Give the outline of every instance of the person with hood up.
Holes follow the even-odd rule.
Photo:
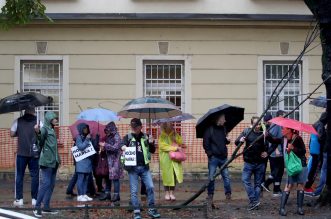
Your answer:
[[[77,174],[77,188],[78,192],[77,201],[84,202],[88,201],[92,201],[93,199],[85,194],[87,193],[88,179],[92,172],[92,155],[81,160],[76,162],[76,166],[75,170]],[[77,127],[79,134],[76,138],[76,144],[77,148],[81,151],[83,151],[92,144],[92,138],[90,133],[89,126],[85,123],[81,123],[77,125]]]
[[[315,180],[318,166],[322,157],[322,153],[321,152],[323,148],[326,141],[326,131],[325,127],[327,123],[327,113],[325,112],[323,113],[322,113],[318,121],[316,121],[313,125],[318,134],[319,135],[311,134],[311,136],[309,146],[310,157],[308,163],[308,180],[305,185],[304,192],[310,194],[314,192],[315,191],[311,188]]]
[[[183,182],[183,170],[182,163],[170,159],[169,152],[172,151],[178,151],[182,150],[182,138],[175,130],[171,122],[163,123],[162,122],[161,127],[162,131],[158,141],[159,145],[160,166],[162,174],[162,180],[165,190],[165,200],[177,200],[173,193],[175,188],[176,182],[181,183]]]
[[[36,217],[42,217],[42,214],[57,214],[58,212],[50,208],[50,202],[55,185],[56,176],[57,170],[60,164],[60,157],[58,151],[58,146],[56,134],[54,128],[58,121],[57,116],[54,112],[48,111],[45,115],[45,119],[44,124],[42,128],[40,128],[39,124],[35,125],[34,127],[40,146],[42,146],[39,162],[40,170],[40,181],[38,194],[35,209],[33,212]],[[41,209],[41,205],[43,202],[43,209]]]
[[[120,197],[120,180],[123,176],[123,171],[120,159],[122,153],[121,146],[121,138],[117,130],[117,128],[114,122],[110,122],[105,127],[104,131],[106,135],[102,142],[99,143],[101,150],[106,151],[107,155],[108,164],[109,172],[109,178],[106,179],[106,185],[105,192],[104,196],[99,199],[101,200],[111,199],[114,205],[119,205]],[[112,182],[114,187],[114,193],[112,199],[110,194],[111,192],[111,186]]]

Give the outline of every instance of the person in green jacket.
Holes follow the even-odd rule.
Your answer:
[[[57,170],[60,164],[60,156],[59,158],[57,139],[54,128],[58,121],[57,116],[54,112],[47,112],[45,115],[44,127],[40,128],[38,123],[34,128],[41,148],[41,152],[39,161],[40,169],[40,181],[38,194],[35,209],[33,212],[36,217],[42,217],[42,214],[57,214],[58,212],[50,208],[50,200],[55,186],[55,182]],[[43,201],[43,209],[41,209],[41,204]]]
[[[161,127],[162,131],[159,140],[159,148],[160,166],[162,174],[162,179],[165,190],[165,200],[177,200],[173,193],[175,188],[176,182],[181,183],[183,182],[183,168],[181,163],[170,159],[169,152],[182,150],[182,137],[177,133],[176,133],[174,128],[171,123],[167,122],[168,123],[162,123]]]

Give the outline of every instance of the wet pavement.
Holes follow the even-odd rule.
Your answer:
[[[261,205],[258,210],[250,211],[246,210],[248,203],[246,193],[240,180],[240,174],[235,174],[232,178],[232,199],[229,201],[225,200],[225,196],[223,192],[223,185],[221,180],[217,179],[214,199],[218,209],[212,211],[205,207],[207,193],[205,192],[193,202],[190,204],[191,208],[185,209],[178,211],[174,211],[172,207],[167,208],[167,206],[172,206],[177,205],[185,201],[199,190],[203,184],[207,182],[205,179],[187,180],[177,186],[175,193],[177,201],[165,201],[164,196],[163,187],[160,185],[161,193],[159,189],[158,177],[154,180],[156,204],[164,208],[158,210],[162,213],[162,218],[232,218],[278,218],[279,198],[273,198],[270,193],[264,192],[261,201]],[[104,207],[112,207],[110,201],[100,201],[95,197],[94,202],[89,202],[89,206],[96,207],[98,209],[91,209],[87,211],[83,209],[70,209],[62,210],[56,215],[44,215],[43,218],[86,218],[88,214],[90,218],[132,218],[132,214],[124,209],[101,209]],[[83,206],[75,200],[77,199],[67,196],[65,193],[68,181],[57,180],[51,203],[51,207],[58,208]],[[11,207],[14,199],[14,180],[11,176],[0,178],[0,207]],[[304,218],[331,218],[331,212],[329,208],[319,209],[307,206],[311,204],[314,200],[310,198],[305,198],[305,204],[306,215]],[[126,180],[121,180],[121,207],[128,206],[129,200],[129,182]],[[31,208],[30,183],[29,177],[27,175],[24,185],[24,208]],[[292,192],[288,205],[289,215],[287,218],[302,218],[304,217],[294,214],[296,207],[296,198],[294,194],[297,192]],[[21,212],[31,215],[33,215],[30,209]],[[145,210],[142,215],[148,218]],[[142,205],[147,205],[144,200]]]

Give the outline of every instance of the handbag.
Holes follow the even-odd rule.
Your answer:
[[[288,175],[291,176],[293,176],[299,174],[302,170],[302,166],[301,159],[292,151],[288,154],[289,153],[285,153],[285,163]]]
[[[169,154],[170,159],[177,162],[181,162],[186,160],[186,153],[185,155],[184,151],[180,150],[178,151],[170,151]]]
[[[101,152],[98,156],[98,160],[96,170],[96,175],[102,177],[108,177],[109,175],[108,161],[106,152]]]

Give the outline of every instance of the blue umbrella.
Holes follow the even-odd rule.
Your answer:
[[[312,101],[311,100],[309,104],[319,107],[326,108],[327,106],[327,100],[326,96],[320,96],[316,98],[315,97]]]
[[[81,112],[77,117],[77,119],[81,119],[91,121],[109,121],[107,122],[114,121],[118,121],[119,119],[119,118],[116,113],[110,110],[105,109],[101,108],[94,108],[92,109],[88,109]]]
[[[181,115],[169,118],[159,119],[158,119],[154,121],[153,120],[153,124],[157,124],[169,122],[179,122],[187,120],[194,119],[195,117],[188,113],[184,113]]]

